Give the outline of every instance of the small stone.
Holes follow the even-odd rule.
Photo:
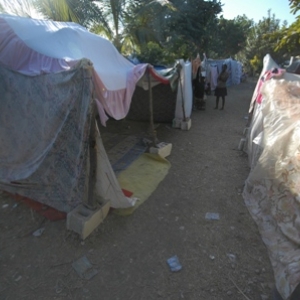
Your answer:
[[[264,294],[261,295],[261,300],[268,300],[269,298],[269,296]]]
[[[215,258],[215,256],[211,255],[208,257],[212,260],[216,259]]]
[[[227,295],[230,296],[232,295],[232,292],[231,291],[227,291]]]
[[[184,226],[180,226],[179,228],[180,230],[184,230],[185,227]]]
[[[10,205],[7,204],[5,204],[1,206],[3,207],[1,208],[6,208]]]
[[[22,276],[20,274],[15,280],[15,282],[17,282],[21,280],[22,278]]]
[[[256,269],[255,272],[256,274],[260,274],[260,270],[258,269]]]

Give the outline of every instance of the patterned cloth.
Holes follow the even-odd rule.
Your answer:
[[[88,142],[91,118],[91,111],[93,106],[92,95],[93,87],[91,77],[91,67],[89,61],[83,59],[71,71],[41,75],[33,77],[20,74],[0,66],[0,91],[1,99],[0,122],[0,189],[19,194],[55,208],[61,211],[68,212],[82,202],[85,182],[85,173],[87,161]]]
[[[300,154],[300,80],[294,82],[281,79],[270,79],[264,83],[261,89],[262,98],[261,109],[261,114],[263,131],[260,142],[261,152],[252,158],[257,160],[252,163],[252,168],[244,188],[243,196],[250,213],[257,224],[263,240],[268,249],[269,255],[274,272],[277,288],[284,299],[288,299],[300,281]]]

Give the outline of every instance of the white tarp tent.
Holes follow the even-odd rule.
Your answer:
[[[250,172],[245,184],[243,195],[247,208],[257,224],[263,240],[267,248],[274,273],[277,288],[283,299],[289,299],[294,290],[300,283],[300,247],[300,148],[300,76],[281,70],[268,54],[264,59],[264,67],[256,86],[251,102],[249,111],[251,118],[247,137],[248,141],[246,151],[249,157]]]
[[[90,32],[78,24],[66,22],[55,22],[48,20],[40,20],[0,14],[0,63],[4,66],[24,74],[32,76],[40,74],[56,72],[68,70],[80,60],[86,58],[92,62],[93,66],[93,73],[92,75],[95,87],[97,104],[102,123],[103,125],[107,119],[106,113],[117,120],[124,118],[128,112],[132,95],[134,91],[137,81],[143,76],[147,67],[147,64],[134,65],[121,55],[113,45],[107,40]]]
[[[240,84],[241,83],[242,71],[242,64],[238,61],[231,58],[225,59],[221,59],[217,60],[213,59],[207,59],[205,56],[201,64],[202,65],[202,69],[205,71],[206,83],[210,83],[211,89],[212,90],[214,90],[217,84],[217,79],[218,75],[221,71],[223,63],[227,65],[227,70],[229,73],[229,77],[227,81],[228,86]]]

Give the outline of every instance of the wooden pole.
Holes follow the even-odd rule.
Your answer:
[[[148,82],[149,94],[149,102],[150,120],[150,128],[152,136],[152,141],[154,148],[156,145],[156,132],[154,128],[153,111],[153,102],[152,89],[151,85],[150,70],[149,71],[150,66],[148,66],[147,71]]]
[[[96,182],[97,162],[97,158],[96,137],[96,107],[94,98],[94,96],[92,100],[93,102],[93,109],[91,117],[90,125],[89,140],[89,163],[88,186],[87,201],[87,205],[90,209],[94,209],[97,207],[97,203],[95,200],[95,188]]]
[[[179,81],[181,93],[182,101],[183,118],[184,121],[186,121],[185,105],[185,103],[183,93],[183,89],[182,85],[180,71],[181,73],[181,66],[180,64],[180,68],[177,69],[179,77]]]

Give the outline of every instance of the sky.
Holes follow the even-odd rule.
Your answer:
[[[268,17],[268,10],[271,9],[271,15],[275,14],[276,19],[280,19],[283,23],[284,19],[288,22],[288,26],[296,20],[296,16],[290,13],[289,0],[246,0],[248,1],[242,0],[221,0],[223,10],[222,14],[225,19],[232,19],[239,15],[245,14],[249,19],[253,19],[256,23],[264,17]]]

